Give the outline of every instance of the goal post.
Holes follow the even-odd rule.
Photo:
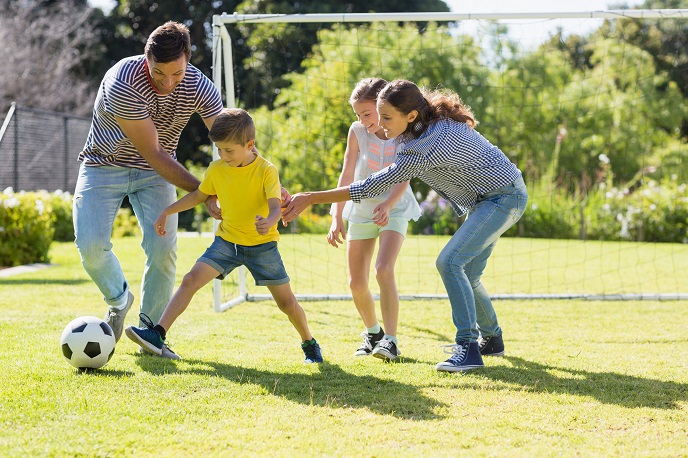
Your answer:
[[[580,239],[541,240],[502,237],[496,252],[502,252],[498,265],[485,274],[508,286],[501,288],[488,287],[494,298],[504,299],[677,300],[688,299],[685,285],[669,281],[666,269],[683,268],[683,259],[688,258],[688,239],[681,244],[642,243],[612,239],[588,240],[584,223]],[[340,24],[383,25],[429,23],[445,27],[450,23],[470,21],[488,26],[495,21],[574,19],[582,21],[631,19],[644,20],[688,19],[688,9],[601,10],[603,11],[519,13],[430,13],[426,12],[314,14],[222,14],[213,16],[213,82],[224,95],[228,108],[237,106],[234,68],[243,63],[234,61],[234,50],[228,27],[270,24],[276,27],[299,27],[305,24]],[[296,231],[282,235],[280,250],[298,300],[351,300],[346,279],[345,247],[335,250],[327,246],[324,234],[300,234]],[[434,260],[448,238],[448,234],[408,235],[396,268],[401,299],[406,300],[447,298],[434,265]],[[344,106],[355,81],[336,73],[344,67],[370,65],[368,76],[378,76],[376,69],[397,64],[357,60],[368,44],[342,51],[319,44],[322,58],[327,52],[333,56],[332,73],[322,74],[322,81],[315,81],[313,74],[289,76],[289,82],[301,84],[291,97],[300,90],[303,98],[332,97],[333,110],[343,107],[333,101],[340,99]],[[593,87],[607,81],[591,72],[583,77],[573,77],[565,93],[554,97],[541,87],[521,89],[521,103],[529,107],[534,102],[550,105],[551,113],[559,113],[557,105],[572,104],[589,110],[591,98],[599,97],[597,109],[606,113],[616,93],[600,94]],[[281,147],[294,149],[309,156],[313,169],[307,172],[290,170],[286,182],[293,185],[307,173],[325,175],[333,173],[322,151],[342,151],[346,138],[323,138],[309,132],[290,137]],[[220,312],[242,302],[270,299],[270,295],[251,285],[243,266],[222,282],[214,280],[214,309]],[[264,142],[257,145],[261,152],[277,130],[299,122],[280,118],[280,107],[286,97],[268,107],[250,108]],[[481,78],[488,78],[487,63],[461,78],[465,85],[455,89],[474,109],[484,110],[477,100],[483,100]],[[592,125],[596,116],[578,120],[575,127],[569,110],[557,127],[556,141],[546,143],[558,155],[564,136],[571,138],[584,123]],[[479,54],[468,48],[472,42],[459,40],[446,47],[461,47],[462,53],[454,50],[446,61],[454,65],[466,63],[461,54]],[[528,190],[556,207],[558,198],[549,186],[534,186]],[[491,82],[491,90],[499,95],[508,111],[512,87]],[[435,69],[428,69],[428,74],[417,73],[422,80],[416,83],[434,86],[444,83],[435,79]],[[484,121],[493,136],[510,138],[503,128]],[[597,217],[584,214],[587,208],[567,208],[563,212],[579,212],[582,220]],[[323,225],[326,215],[314,222],[293,222],[301,226]],[[639,74],[631,85],[641,86],[649,76]],[[308,140],[318,143],[321,152],[311,151]],[[398,64],[397,77],[410,79]],[[526,144],[524,150],[542,148],[542,144]],[[428,206],[442,204],[424,195]],[[643,278],[650,278],[653,285],[638,285]],[[486,108],[477,119],[490,117]],[[541,181],[546,171],[533,172]],[[305,89],[317,87],[317,94],[312,95]],[[575,138],[583,143],[596,141],[588,138]],[[551,163],[550,172],[564,164]],[[443,35],[455,37],[448,28]],[[425,49],[436,51],[432,42]],[[497,141],[497,145],[503,149],[509,146]],[[217,158],[217,150],[213,145],[213,157]],[[414,60],[414,71],[419,72],[418,65]],[[629,62],[629,69],[640,66]],[[333,123],[344,122],[334,116]],[[543,34],[542,42],[552,37]],[[605,151],[602,147],[599,151],[601,159]],[[332,33],[346,33],[343,28]],[[560,279],[571,276],[569,282]]]

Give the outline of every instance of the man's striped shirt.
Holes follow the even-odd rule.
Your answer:
[[[479,196],[513,182],[521,176],[521,172],[506,156],[500,149],[493,145],[469,125],[449,119],[443,119],[430,125],[419,138],[408,141],[398,153],[395,163],[363,180],[352,183],[349,188],[351,200],[357,203],[366,198],[373,197],[391,188],[396,184],[417,177],[431,187],[441,196],[450,202],[460,216],[475,205]]]
[[[180,134],[194,111],[204,118],[215,116],[222,110],[222,102],[219,92],[209,79],[191,64],[187,65],[184,79],[179,83],[171,94],[164,95],[157,93],[150,82],[145,56],[141,55],[122,59],[106,73],[101,83],[94,105],[92,124],[83,150],[79,155],[79,161],[83,161],[87,166],[107,165],[152,170],[145,159],[140,155],[118,125],[114,116],[130,120],[142,120],[150,117],[157,128],[160,145],[175,159]]]

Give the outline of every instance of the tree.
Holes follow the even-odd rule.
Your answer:
[[[46,2],[35,1],[23,2],[3,0],[0,5],[4,13],[0,17],[0,61],[4,63],[0,67],[0,112],[6,112],[13,101],[25,106],[83,115],[90,115],[97,88],[90,79],[89,70],[90,63],[100,51],[95,25],[99,13],[88,7],[85,0],[50,1]]]

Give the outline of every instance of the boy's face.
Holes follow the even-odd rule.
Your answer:
[[[221,141],[215,142],[218,149],[218,153],[221,159],[231,167],[242,167],[248,165],[254,161],[255,157],[253,151],[255,144],[255,140],[252,139],[244,144],[238,144],[231,141]]]

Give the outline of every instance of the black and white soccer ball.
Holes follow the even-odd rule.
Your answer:
[[[85,316],[74,319],[66,326],[62,334],[60,342],[62,352],[64,356],[71,365],[81,370],[101,368],[108,362],[114,353],[116,343],[113,330],[106,322],[99,318],[91,316]]]

